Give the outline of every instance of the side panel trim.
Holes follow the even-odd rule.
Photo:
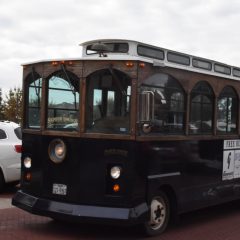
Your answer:
[[[181,173],[179,172],[175,172],[173,173],[169,173],[156,175],[152,175],[148,176],[148,179],[152,179],[165,177],[176,176],[181,175]]]

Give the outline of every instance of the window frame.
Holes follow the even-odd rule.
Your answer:
[[[177,53],[170,51],[168,51],[167,54],[167,58],[168,62],[170,62],[185,66],[190,66],[191,60],[189,56],[182,54]],[[187,59],[188,59],[188,63],[184,63],[180,61],[174,60],[169,60],[169,55],[172,55],[170,54],[177,56],[177,57],[181,57]]]
[[[153,82],[157,82],[155,80],[151,83],[143,82],[141,86],[141,92],[148,91],[153,92],[154,94],[154,115],[157,113],[161,113],[162,117],[163,116],[167,114],[168,119],[170,117],[170,113],[174,113],[177,117],[178,119],[181,114],[182,119],[181,123],[177,122],[172,128],[170,125],[171,124],[169,121],[169,127],[164,130],[163,131],[164,125],[159,126],[161,129],[157,131],[151,130],[151,132],[147,133],[148,136],[152,136],[156,135],[159,136],[163,136],[164,134],[170,136],[180,136],[185,134],[186,128],[186,124],[187,99],[187,95],[180,81],[177,79],[168,74],[164,74],[164,77],[168,77],[170,81],[174,81],[174,86],[167,87],[160,84],[158,85],[153,85]],[[155,92],[160,91],[165,97],[166,92],[169,92],[169,90],[173,90],[170,97],[165,99],[168,105],[168,109],[161,109],[160,111],[156,109],[156,101]],[[173,102],[177,102],[182,104],[182,109],[180,110],[171,110]],[[176,93],[180,93],[182,100],[178,100],[172,99],[172,95]],[[166,120],[166,117],[159,119],[154,118],[152,121],[156,121],[157,120],[162,121]],[[140,131],[140,132],[142,136],[146,135],[147,134],[142,131]],[[177,127],[178,124],[182,124],[181,129]],[[156,77],[153,75],[148,78],[150,79]],[[141,116],[141,109],[139,109],[139,113]]]
[[[209,82],[202,80],[203,81],[198,81],[194,86],[189,94],[189,110],[188,127],[188,131],[189,135],[193,136],[196,135],[212,135],[214,132],[214,120],[215,122],[214,111],[215,107],[214,102],[215,97],[213,89]],[[199,87],[200,84],[206,84],[204,85],[208,86],[208,90],[210,90],[211,94],[204,94],[199,91],[199,94],[195,96],[199,96],[201,97],[201,101],[197,104],[201,103],[200,104],[201,113],[200,125],[201,126],[196,133],[192,132],[190,128],[190,124],[192,124],[192,112],[193,96],[194,93],[198,93],[198,89],[196,92],[195,88],[198,87]],[[208,131],[204,131],[203,127],[202,126],[203,120],[202,115],[203,117],[203,106],[207,104],[210,105],[211,103],[211,129]],[[202,101],[203,96],[204,96],[210,99],[211,102],[209,104]],[[210,96],[211,98],[208,97]]]
[[[102,134],[107,135],[124,136],[124,138],[129,138],[129,136],[133,135],[132,127],[133,109],[132,111],[133,102],[132,98],[134,83],[133,85],[133,80],[126,72],[116,69],[112,69],[112,74],[106,67],[101,69],[93,72],[87,76],[86,81],[85,96],[84,117],[84,125],[85,123],[84,134],[86,136],[90,134],[91,136],[96,135]],[[117,100],[113,103],[116,105],[116,101],[118,101],[118,103],[125,104],[126,111],[125,114],[128,113],[127,127],[121,127],[127,129],[123,132],[116,122],[116,128],[119,127],[119,130],[113,130],[107,126],[105,129],[100,127],[102,126],[92,125],[93,121],[93,117],[91,117],[89,113],[88,108],[89,107],[93,109],[94,107],[94,90],[102,90],[102,94],[106,97],[103,98],[104,112],[104,116],[97,120],[107,120],[107,107],[108,103],[107,94],[110,90],[115,92],[115,98],[117,99],[117,95],[121,94],[122,90],[119,84],[115,83],[113,85],[109,86],[102,85],[101,87],[96,84],[91,86],[96,79],[93,78],[94,76],[102,72],[101,78],[98,79],[99,83],[97,84],[103,83],[102,78],[108,74],[112,76],[113,82],[117,81],[119,75],[125,78],[126,83],[128,82],[129,84],[126,90],[127,91],[128,87],[131,87],[130,95],[126,92],[126,101],[121,100]],[[127,103],[127,98],[130,96],[129,101],[129,109]],[[115,117],[122,117],[125,115],[117,115]],[[123,111],[117,108],[114,110]],[[114,91],[119,87],[118,91]],[[115,89],[111,88],[114,86]],[[89,95],[91,97],[88,99]],[[88,127],[93,126],[95,127]]]
[[[24,112],[25,119],[26,119],[24,127],[27,129],[29,129],[39,131],[41,128],[41,117],[39,119],[39,127],[34,127],[30,126],[29,117],[29,110],[32,109],[38,109],[39,113],[39,116],[41,116],[42,107],[43,95],[42,96],[43,86],[43,79],[39,73],[33,69],[32,72],[27,75],[25,79],[25,87],[26,91],[25,98],[24,97],[26,104],[26,109]],[[30,106],[29,101],[30,88],[35,88],[39,89],[39,105],[38,107],[32,106]],[[41,85],[32,87],[31,84],[37,80],[41,81]],[[31,79],[35,76],[37,76],[37,78],[33,80]]]
[[[203,60],[199,58],[193,57],[192,60],[192,65],[193,67],[206,70],[211,71],[213,67],[211,62],[206,60]],[[206,68],[198,66],[195,64],[195,60],[196,61],[209,64],[211,66],[208,68]]]
[[[127,46],[127,50],[125,51],[107,51],[107,53],[120,53],[125,54],[129,52],[129,43],[127,42],[110,42],[104,43],[104,42],[102,43],[106,45],[115,44],[125,44]],[[90,49],[89,48],[93,45],[94,45],[94,43],[89,45],[86,47],[86,55],[93,55],[98,54],[98,52],[88,53],[88,51],[95,51]]]
[[[152,47],[147,46],[140,44],[138,44],[137,48],[137,52],[139,56],[143,56],[145,57],[152,58],[160,60],[164,60],[165,58],[165,54],[164,50]],[[160,53],[161,52],[163,56],[162,58],[154,57],[150,55],[146,54],[143,54],[139,53],[139,48],[145,48],[147,51],[147,49],[156,51]]]
[[[240,72],[240,68],[233,68],[232,71],[233,76],[238,77],[240,77]],[[239,74],[234,74],[236,71],[239,72]]]
[[[229,85],[225,85],[227,86],[224,86],[219,95],[217,98],[216,111],[217,114],[216,119],[216,128],[217,135],[235,135],[238,133],[239,125],[238,127],[239,115],[239,98],[236,90],[233,86]],[[236,117],[235,124],[236,122],[236,127],[234,131],[227,131],[229,123],[228,118],[229,110],[229,100],[230,96],[231,95],[227,96],[228,94],[226,91],[224,94],[224,90],[225,92],[227,88],[230,88],[235,95],[234,97],[232,94],[231,98],[234,99],[235,97],[236,101],[236,105],[235,107],[236,109],[231,110],[231,114],[232,112],[236,112]],[[222,132],[218,130],[218,115],[219,111],[218,104],[219,100],[225,98],[227,98],[227,104],[226,108],[227,112],[225,121],[227,118],[226,124],[225,131],[222,131]],[[232,122],[230,123],[231,125],[232,123]]]
[[[45,129],[49,131],[54,131],[67,132],[67,131],[71,132],[80,131],[80,115],[81,107],[80,103],[81,99],[81,95],[80,88],[81,82],[78,76],[72,72],[70,71],[61,69],[61,70],[56,71],[49,75],[46,79],[46,89],[45,102],[46,100],[45,109]],[[72,85],[72,81],[75,82],[76,86],[77,92],[75,92],[79,94],[78,98],[75,98],[79,101],[75,102],[78,104],[77,111],[76,109],[62,108],[56,108],[50,107],[49,109],[49,90],[72,92],[72,90],[71,89],[67,89],[55,87],[50,87],[49,89],[49,83],[52,78],[55,77],[59,78],[69,83],[65,78],[63,78],[61,74],[65,75],[66,73],[71,75],[73,78],[70,77],[71,85],[74,89],[76,87]],[[48,123],[49,110],[58,110],[69,111],[69,112],[73,111],[76,113],[77,119],[76,117],[77,123],[77,127],[75,128],[62,128],[64,127],[56,128],[49,128]]]
[[[231,75],[232,71],[231,72],[231,68],[232,67],[221,64],[215,63],[214,66],[214,70],[215,72],[227,75]],[[228,73],[224,71],[222,71],[216,70],[216,67],[219,67],[224,69],[228,69],[229,71],[229,73]]]

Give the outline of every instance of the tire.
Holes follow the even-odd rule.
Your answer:
[[[168,225],[170,216],[170,205],[169,200],[167,196],[164,192],[160,191],[157,196],[153,197],[150,204],[149,209],[150,207],[150,217],[149,221],[145,222],[144,225],[144,229],[145,233],[149,236],[154,236],[163,233]]]
[[[0,170],[0,192],[2,192],[3,191],[5,186],[5,182],[3,174],[1,170],[1,167]]]

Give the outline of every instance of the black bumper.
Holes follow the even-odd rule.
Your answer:
[[[12,200],[12,204],[22,209],[34,214],[65,220],[72,220],[74,221],[85,222],[115,224],[127,224],[125,225],[135,224],[143,222],[147,220],[149,216],[149,210],[147,204],[143,203],[133,208],[127,208],[105,207],[97,206],[79,205],[67,203],[58,202],[46,199],[39,198],[29,195],[25,193],[20,190],[15,195]]]

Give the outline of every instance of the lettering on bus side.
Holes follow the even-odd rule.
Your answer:
[[[224,150],[231,149],[233,149],[240,148],[240,139],[236,139],[238,140],[224,140]]]
[[[104,156],[108,156],[117,155],[121,156],[126,157],[128,156],[128,152],[127,150],[117,149],[107,149],[105,150],[104,151]]]

